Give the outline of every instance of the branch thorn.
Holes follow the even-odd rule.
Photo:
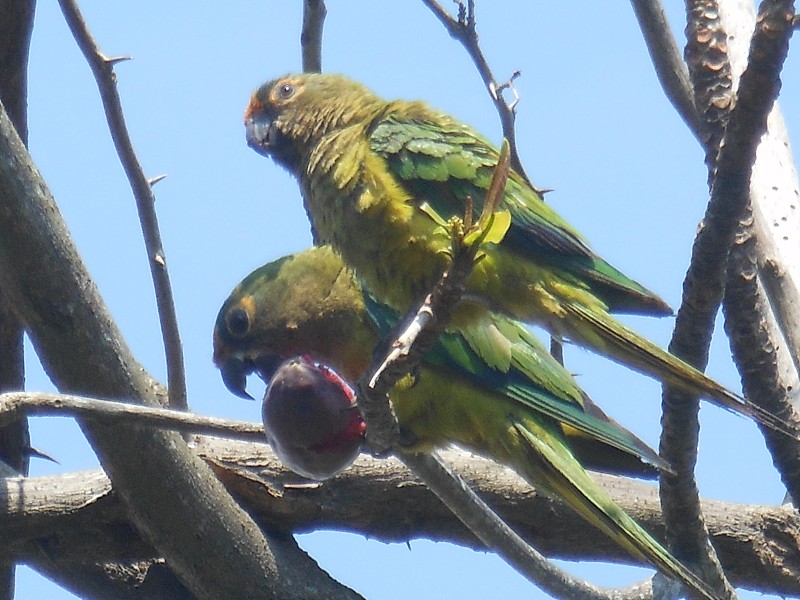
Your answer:
[[[132,56],[125,56],[127,55],[112,57],[108,57],[101,55],[103,62],[110,66],[113,66],[118,63],[127,61],[132,60]]]

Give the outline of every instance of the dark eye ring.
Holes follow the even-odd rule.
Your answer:
[[[228,313],[226,320],[226,323],[230,333],[236,337],[242,337],[247,334],[250,328],[250,319],[245,309],[237,308]]]
[[[292,97],[296,90],[295,86],[292,84],[287,82],[279,86],[278,93],[281,99],[286,100]]]

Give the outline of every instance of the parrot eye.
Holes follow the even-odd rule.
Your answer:
[[[250,320],[246,311],[241,308],[237,308],[229,313],[226,319],[227,326],[230,333],[236,337],[242,337],[249,332],[250,324]]]
[[[295,94],[296,90],[295,86],[291,83],[285,82],[278,87],[278,96],[283,100],[287,100],[291,98]]]

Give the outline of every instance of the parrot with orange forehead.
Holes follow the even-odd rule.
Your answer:
[[[342,75],[307,73],[281,77],[265,83],[253,94],[245,115],[247,142],[254,150],[275,160],[297,178],[317,242],[332,245],[377,300],[402,313],[421,302],[448,265],[452,237],[447,225],[451,219],[464,217],[467,205],[480,211],[499,156],[498,150],[470,127],[420,102],[386,101],[362,85]],[[491,311],[543,327],[558,338],[565,338],[666,383],[708,399],[729,410],[752,417],[763,424],[797,438],[798,434],[781,419],[734,393],[613,318],[615,312],[660,316],[672,314],[665,301],[600,258],[571,226],[543,201],[541,194],[512,169],[498,210],[510,212],[511,224],[502,241],[482,245],[483,256],[467,280],[466,292],[453,320],[456,327],[480,321]]]

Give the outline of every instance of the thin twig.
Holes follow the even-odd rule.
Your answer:
[[[388,391],[405,375],[416,370],[425,354],[433,345],[446,324],[450,319],[464,291],[466,280],[473,268],[476,248],[464,247],[462,252],[456,254],[432,293],[428,295],[418,310],[413,312],[410,318],[402,319],[402,330],[395,336],[391,336],[391,343],[384,353],[377,352],[375,361],[358,383],[359,408],[367,426],[367,443],[373,452],[380,454],[396,446],[399,436],[397,421],[389,406]],[[403,349],[398,352],[398,345]]]
[[[435,0],[422,0],[444,26],[452,37],[461,43],[474,63],[488,91],[500,118],[503,136],[509,141],[511,148],[511,165],[515,171],[534,187],[523,166],[517,150],[515,128],[515,111],[519,98],[512,81],[521,74],[516,70],[505,83],[498,83],[493,74],[479,44],[475,18],[474,0],[468,0],[466,5],[460,0],[456,0],[460,11],[456,19]],[[515,99],[511,102],[507,102],[503,94],[507,88],[513,93]]]
[[[123,420],[128,423],[136,423],[147,426],[182,432],[213,435],[252,442],[266,443],[262,425],[254,423],[235,421],[199,415],[187,412],[75,395],[48,393],[18,392],[0,393],[0,426],[22,415],[33,416],[47,416],[66,415],[96,420]]]
[[[303,0],[303,21],[301,35],[302,67],[304,72],[322,72],[322,38],[324,22],[327,12],[324,0]]]
[[[385,342],[389,346],[376,349],[374,362],[357,383],[359,394],[359,407],[367,427],[367,442],[372,451],[380,454],[394,447],[398,439],[399,431],[396,419],[389,406],[388,392],[404,375],[417,371],[424,355],[430,350],[447,323],[451,320],[465,290],[467,280],[475,265],[482,244],[495,224],[495,214],[505,189],[510,167],[510,145],[505,139],[486,194],[482,213],[474,227],[471,203],[469,203],[463,220],[453,220],[448,224],[450,228],[452,261],[432,291],[417,310],[412,310],[398,325]]]
[[[454,0],[459,8],[458,18],[454,18],[435,0],[422,0],[444,26],[451,36],[462,44],[475,65],[490,95],[500,119],[504,138],[509,141],[511,153],[511,166],[529,185],[540,193],[545,193],[535,187],[525,171],[517,149],[515,125],[516,107],[520,99],[512,83],[521,73],[516,70],[504,84],[498,84],[480,47],[476,27],[474,9],[474,0],[468,0],[466,7],[462,0]],[[561,340],[551,336],[550,352],[559,363],[563,364],[563,344]],[[510,103],[506,101],[503,93],[507,88],[514,94],[514,100]]]
[[[629,597],[621,592],[608,593],[575,578],[558,568],[525,542],[465,484],[461,478],[432,455],[407,453],[398,447],[400,432],[397,420],[390,407],[388,392],[400,378],[417,369],[423,356],[431,347],[455,311],[475,262],[483,237],[479,236],[477,242],[467,245],[457,233],[470,233],[454,229],[453,260],[433,291],[418,310],[402,321],[398,332],[390,336],[389,348],[378,349],[373,365],[358,382],[358,405],[367,426],[367,443],[372,451],[380,454],[395,448],[398,456],[448,507],[476,536],[529,580],[557,596],[594,600]],[[489,189],[477,230],[484,234],[504,189],[509,169],[509,145],[505,143]],[[641,598],[643,586],[635,586],[632,598]],[[469,212],[463,222],[472,222]]]
[[[676,41],[670,30],[664,9],[660,0],[631,0],[632,5],[658,78],[666,95],[678,113],[697,138],[701,140],[701,123],[696,108],[688,70],[682,58]]]
[[[149,265],[153,281],[166,358],[169,400],[169,406],[178,409],[188,408],[182,346],[174,306],[174,301],[155,209],[155,198],[152,188],[152,182],[145,176],[134,150],[129,136],[116,86],[116,77],[112,66],[128,57],[107,57],[100,50],[93,38],[74,0],[58,0],[66,21],[89,65],[97,82],[109,128],[117,152],[132,189],[139,215]]]
[[[530,546],[515,532],[456,474],[435,454],[416,454],[399,452],[398,457],[414,474],[421,478],[432,491],[483,543],[534,584],[555,597],[572,598],[579,600],[609,600],[620,597],[615,594],[611,594],[570,575],[558,567]]]

